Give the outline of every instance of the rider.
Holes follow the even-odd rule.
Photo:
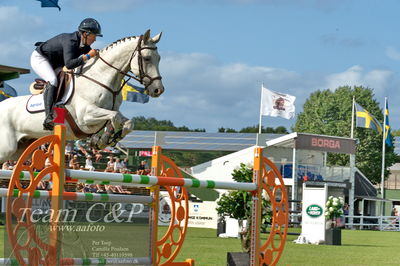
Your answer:
[[[32,68],[40,77],[46,81],[44,96],[44,101],[46,117],[43,124],[43,128],[46,130],[53,130],[54,126],[54,116],[52,110],[54,104],[58,82],[55,72],[56,68],[65,66],[69,69],[73,69],[84,64],[88,60],[93,57],[97,56],[98,52],[90,47],[96,40],[97,35],[98,36],[102,37],[100,24],[94,18],[86,18],[79,24],[78,31],[71,33],[62,33],[44,42],[39,42],[35,44],[37,47],[33,52],[31,56],[31,64]]]

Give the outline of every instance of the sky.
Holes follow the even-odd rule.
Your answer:
[[[124,102],[119,111],[128,118],[138,116],[153,117],[159,120],[170,120],[177,126],[205,129],[209,132],[217,132],[219,127],[239,129],[258,124],[259,118],[261,84],[272,90],[296,96],[296,114],[300,113],[307,98],[316,90],[334,89],[344,85],[357,86],[362,85],[373,89],[375,98],[383,109],[384,97],[388,97],[391,127],[399,130],[400,116],[400,73],[400,41],[398,13],[400,0],[375,1],[371,0],[111,0],[60,0],[61,12],[56,8],[40,8],[40,2],[33,0],[0,0],[0,64],[31,69],[30,58],[36,41],[44,41],[60,33],[75,31],[83,18],[92,17],[101,22],[103,37],[98,39],[92,47],[100,49],[115,41],[124,37],[143,34],[149,28],[154,36],[162,31],[162,37],[157,46],[161,57],[160,70],[165,88],[164,94],[159,98],[153,98],[146,104]],[[28,85],[38,76],[32,73],[8,82],[21,95],[29,94]],[[295,124],[297,115],[293,120],[271,117],[263,117],[262,122],[263,127],[276,127],[282,125],[289,129]]]

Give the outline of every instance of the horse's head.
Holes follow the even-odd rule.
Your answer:
[[[137,45],[137,49],[131,60],[130,65],[131,71],[138,77],[140,82],[145,86],[145,92],[149,94],[152,97],[157,97],[161,95],[164,91],[164,87],[162,83],[161,78],[159,71],[159,67],[160,55],[158,54],[156,45],[161,38],[162,32],[152,38],[150,36],[150,30],[147,30],[145,34],[141,36]]]

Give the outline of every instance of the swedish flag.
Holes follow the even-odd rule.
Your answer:
[[[365,109],[359,105],[360,104],[355,103],[356,113],[356,125],[357,127],[370,128],[374,130],[381,135],[382,131],[382,127],[378,120]]]
[[[385,114],[385,141],[388,146],[393,146],[391,139],[391,129],[389,123],[389,115],[388,106],[388,102],[386,101],[385,111],[384,116]]]
[[[149,95],[144,94],[144,88],[139,87],[126,82],[122,89],[122,94],[123,100],[133,102],[143,103],[147,103],[149,100]],[[124,82],[124,81],[125,80],[121,81]]]
[[[8,98],[12,97],[16,97],[17,95],[17,93],[14,88],[9,85],[6,83],[4,82],[3,84],[0,80],[0,101],[2,101]]]

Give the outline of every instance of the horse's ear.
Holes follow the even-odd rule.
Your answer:
[[[162,35],[162,32],[159,33],[159,34],[155,36],[151,39],[153,43],[158,43]]]
[[[150,29],[149,29],[144,33],[143,37],[143,41],[144,43],[148,42],[148,41],[150,37]]]

